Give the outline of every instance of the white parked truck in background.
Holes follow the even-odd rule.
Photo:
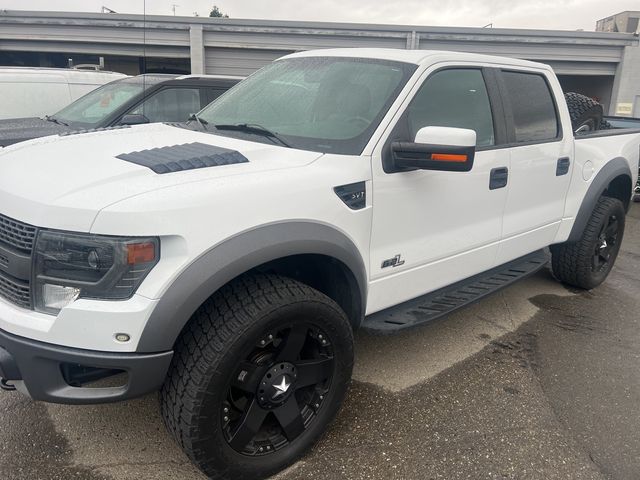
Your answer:
[[[109,82],[127,77],[123,74],[109,71],[50,68],[24,67],[0,67],[0,119],[35,117],[41,117],[54,114],[67,105],[91,91]]]
[[[570,285],[591,290],[605,280],[615,261],[638,172],[640,130],[609,130],[574,136],[560,84],[549,66],[519,60],[463,53],[374,49],[343,49],[298,53],[282,58],[235,86],[186,124],[155,124],[41,138],[7,147],[0,154],[0,374],[4,388],[15,388],[37,400],[76,404],[119,401],[159,390],[165,425],[192,460],[212,479],[261,479],[296,461],[318,440],[338,411],[351,377],[354,329],[390,333],[421,325],[533,273],[547,263],[549,246],[554,276]],[[89,388],[92,381],[117,373],[109,387]]]

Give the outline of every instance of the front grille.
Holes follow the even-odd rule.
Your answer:
[[[22,252],[30,254],[32,252],[37,229],[33,226],[20,222],[0,214],[0,242],[1,242],[17,249]]]
[[[30,309],[31,305],[30,287],[29,282],[24,282],[13,278],[1,272],[0,273],[0,297],[1,297],[18,306],[23,308]]]
[[[17,306],[27,309],[32,309],[31,298],[30,283],[28,278],[15,278],[10,268],[12,255],[31,255],[34,248],[34,244],[37,232],[37,228],[31,225],[21,222],[0,214],[0,244],[8,247],[0,257],[0,298],[4,299]]]

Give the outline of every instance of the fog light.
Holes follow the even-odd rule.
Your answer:
[[[130,336],[128,334],[124,333],[117,333],[115,336],[115,338],[118,342],[125,343],[129,341],[130,340]]]
[[[43,306],[48,309],[60,310],[77,299],[80,293],[80,288],[67,287],[45,283],[42,288],[42,296]]]

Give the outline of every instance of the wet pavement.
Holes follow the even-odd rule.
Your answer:
[[[320,479],[640,479],[640,302],[640,204],[635,204],[628,218],[625,240],[617,265],[606,283],[592,292],[571,291],[556,283],[546,270],[439,322],[399,335],[385,338],[358,334],[354,381],[344,408],[323,441],[303,460],[278,476],[277,480]],[[15,393],[0,392],[0,478],[13,480],[92,479],[203,479],[165,432],[158,413],[155,395],[116,405],[75,407],[35,403]]]

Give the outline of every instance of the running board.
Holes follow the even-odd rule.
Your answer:
[[[498,267],[436,291],[373,314],[366,317],[362,324],[362,329],[369,332],[379,334],[390,334],[413,327],[425,324],[471,304],[538,271],[548,263],[550,255],[544,250],[540,250]]]

